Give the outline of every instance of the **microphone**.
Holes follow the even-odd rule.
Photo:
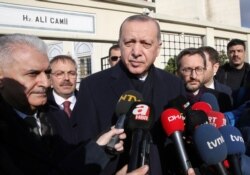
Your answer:
[[[174,108],[176,109],[185,116],[185,112],[190,109],[191,105],[190,107],[190,103],[185,96],[181,95],[180,95],[175,98],[169,101],[167,106],[165,106],[165,110],[167,108]]]
[[[150,131],[154,121],[153,118],[153,112],[154,112],[152,107],[149,103],[141,102],[137,102],[133,103],[129,111],[128,115],[127,128],[132,131],[132,138],[130,150],[130,156],[128,166],[128,172],[130,172],[146,164],[149,164],[150,159],[149,161],[150,146],[152,142]]]
[[[220,111],[220,110],[219,106],[218,101],[214,95],[210,93],[204,93],[203,95],[202,93],[202,97],[201,95],[200,101],[202,101],[206,102],[211,105],[213,110],[216,111]]]
[[[182,118],[181,113],[177,110],[173,108],[169,108],[171,109],[166,109],[161,115],[161,122],[164,130],[169,137],[170,135],[177,149],[178,155],[180,156],[181,164],[182,167],[185,173],[186,175],[187,173],[189,168],[193,168],[192,167],[191,163],[188,157],[185,149],[184,144],[182,137],[182,133],[184,130],[184,122]]]
[[[121,95],[118,101],[116,106],[115,113],[118,118],[118,119],[115,125],[115,128],[119,129],[123,129],[126,118],[127,118],[126,115],[130,108],[133,103],[138,101],[142,101],[143,99],[142,95],[138,92],[134,90],[128,90]],[[114,135],[106,146],[107,147],[105,147],[108,152],[112,154],[116,154],[117,153],[114,147],[119,141],[119,137],[118,135]]]
[[[228,125],[227,125],[220,128],[219,129],[219,130],[224,138],[225,142],[227,146],[228,153],[229,169],[229,170],[233,172],[234,175],[242,175],[242,174],[239,157],[240,155],[245,153],[246,150],[243,138],[240,131],[235,127]]]
[[[192,136],[194,132],[194,131],[198,126],[203,124],[207,124],[209,123],[207,115],[203,110],[190,110],[186,113],[185,124],[185,133],[190,136]]]
[[[215,165],[220,175],[227,175],[226,169],[225,168],[222,163],[223,160],[226,159],[227,153],[227,149],[225,141],[218,129],[213,126],[209,124],[203,124],[196,128],[196,129],[193,136],[194,143],[199,154],[202,160],[208,165]]]
[[[209,122],[209,123],[217,128],[219,128],[226,125],[226,120],[224,114],[220,112],[214,111],[208,111],[207,114]]]
[[[205,112],[206,113],[212,110],[212,107],[209,103],[201,101],[199,102],[194,103],[191,107],[192,110],[201,110]]]

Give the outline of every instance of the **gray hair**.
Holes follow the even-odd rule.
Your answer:
[[[21,45],[25,45],[35,49],[44,55],[48,56],[47,55],[47,46],[44,42],[44,41],[37,37],[36,36],[23,34],[15,33],[16,34],[11,34],[5,35],[0,37],[0,66],[3,68],[13,61],[12,58],[13,58],[12,55],[16,47],[20,46]]]

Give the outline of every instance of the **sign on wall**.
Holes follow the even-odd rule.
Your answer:
[[[15,5],[4,3],[0,3],[0,12],[1,16],[0,21],[0,27],[6,27],[23,28],[36,29],[47,30],[72,32],[89,33],[95,33],[95,14],[77,12],[60,10],[46,8],[42,8],[27,6]]]

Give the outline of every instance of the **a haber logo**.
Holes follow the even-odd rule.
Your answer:
[[[138,104],[132,112],[132,114],[136,115],[135,116],[135,120],[142,120],[147,121],[149,120],[150,108],[148,105],[142,104]]]
[[[168,121],[171,122],[177,119],[181,119],[182,121],[182,116],[178,114],[174,115],[172,115],[168,117]]]

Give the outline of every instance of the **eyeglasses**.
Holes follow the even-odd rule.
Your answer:
[[[205,69],[204,67],[194,67],[196,68],[186,67],[188,68],[184,68],[180,71],[185,75],[191,75],[194,70],[196,74],[199,75],[203,73]]]
[[[121,57],[115,56],[111,56],[110,59],[112,61],[116,61]]]
[[[65,71],[58,71],[50,74],[54,75],[56,78],[60,79],[64,78],[67,73],[67,75],[70,79],[71,78],[76,78],[77,74],[75,71],[63,72]]]

